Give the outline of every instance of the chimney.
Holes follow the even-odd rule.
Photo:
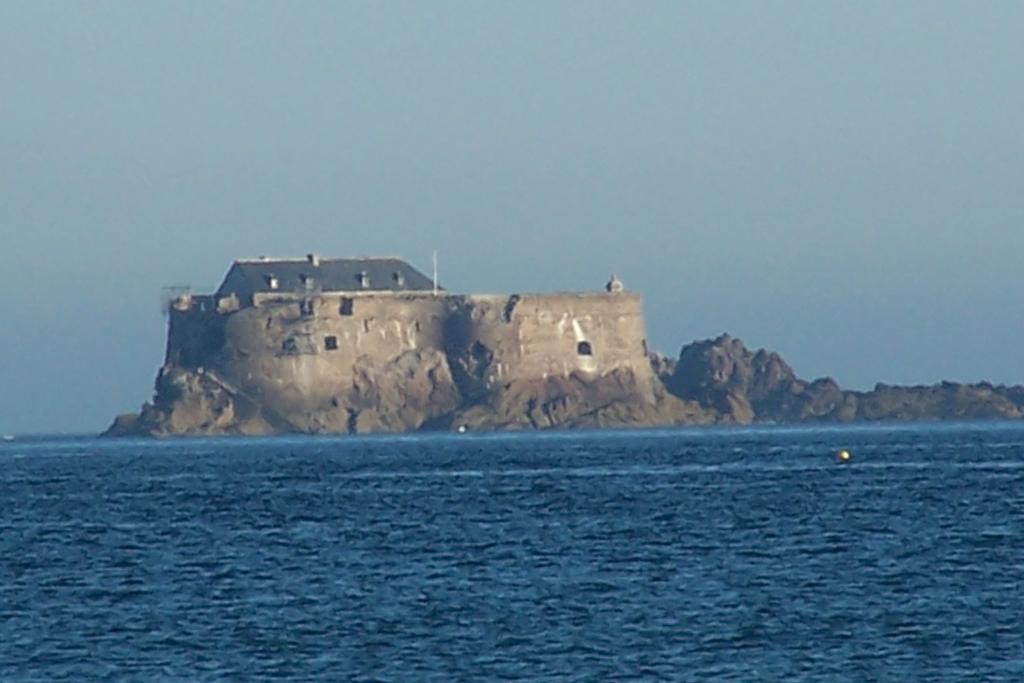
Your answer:
[[[307,254],[307,259],[310,264],[315,267],[319,267],[320,263],[320,257],[318,253],[315,252]]]

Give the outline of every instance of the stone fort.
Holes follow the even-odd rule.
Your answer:
[[[452,294],[401,259],[391,258],[327,259],[313,253],[304,258],[262,258],[235,260],[215,294],[182,293],[170,300],[166,359],[157,382],[157,405],[184,401],[190,393],[220,394],[231,414],[215,418],[234,421],[240,431],[391,431],[415,429],[474,400],[519,386],[541,387],[553,381],[593,382],[614,373],[626,373],[641,383],[652,381],[640,296],[625,291],[614,275],[603,288],[590,292],[517,294]],[[179,425],[163,425],[170,432],[207,431],[179,404]]]
[[[684,346],[677,362],[648,352],[640,296],[625,291],[615,276],[600,290],[568,293],[452,294],[402,260],[391,258],[324,259],[313,253],[302,259],[265,258],[236,260],[214,294],[197,295],[184,291],[170,299],[166,356],[157,376],[154,397],[137,413],[119,415],[105,434],[154,436],[295,433],[347,433],[514,429],[628,427],[753,422],[884,420],[981,417],[1022,418],[1024,388],[944,383],[933,387],[878,387],[872,392],[842,391],[834,379],[800,380],[779,356],[761,349],[755,353],[728,335]]]

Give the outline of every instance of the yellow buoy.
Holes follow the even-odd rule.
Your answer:
[[[837,461],[842,462],[848,462],[851,458],[851,454],[846,450],[838,450],[836,454]]]

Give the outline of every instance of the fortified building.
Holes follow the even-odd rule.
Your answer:
[[[155,399],[126,430],[150,433],[220,433],[405,431],[424,428],[554,426],[582,411],[599,411],[601,407],[582,394],[648,393],[656,382],[649,361],[640,296],[625,291],[614,275],[604,288],[590,292],[523,294],[452,294],[404,261],[393,258],[323,259],[313,253],[302,259],[260,258],[235,261],[214,295],[181,294],[170,301],[166,359],[158,377]],[[567,392],[580,398],[576,407],[566,404]]]

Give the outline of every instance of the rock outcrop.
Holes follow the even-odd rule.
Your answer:
[[[666,380],[667,387],[677,395],[714,408],[723,416],[722,421],[743,424],[759,421],[781,422],[850,419],[852,409],[846,396],[833,379],[824,378],[809,382],[799,379],[789,365],[776,353],[763,350],[751,351],[738,339],[723,335],[716,339],[696,342],[682,349],[674,374]]]
[[[285,410],[235,387],[209,370],[164,366],[157,377],[154,401],[146,404],[138,415],[120,415],[107,431],[106,435],[252,435],[278,433],[339,433],[402,432],[421,430],[505,430],[725,424],[982,419],[1024,419],[1024,388],[944,382],[931,386],[900,387],[881,384],[866,392],[843,390],[832,378],[801,379],[779,354],[762,349],[750,350],[738,339],[725,335],[683,346],[678,360],[652,353],[650,372],[620,368],[599,376],[582,373],[502,383],[493,382],[493,360],[485,347],[477,345],[456,352],[410,351],[381,366],[368,359],[355,365],[351,386],[338,387],[338,398],[315,410]]]
[[[407,352],[384,366],[368,362],[357,364],[351,386],[338,387],[338,397],[316,410],[283,410],[274,403],[237,388],[208,370],[192,370],[166,365],[158,374],[154,401],[143,406],[140,415],[120,415],[106,433],[113,436],[140,434],[158,436],[181,435],[251,435],[277,433],[358,433],[415,431],[425,424],[457,409],[460,399],[444,355],[434,352]]]
[[[113,436],[146,435],[155,436],[191,435],[195,436],[214,435],[257,435],[288,431],[290,423],[268,410],[256,400],[224,385],[214,375],[166,365],[157,376],[154,402],[145,404],[138,415],[119,415],[104,435]]]
[[[974,384],[961,384],[949,382],[942,382],[931,386],[898,387],[879,384],[870,392],[848,392],[856,402],[857,412],[853,419],[867,421],[888,420],[892,421],[941,419],[958,420],[985,419],[1024,419],[1024,394],[1021,387],[997,387],[985,382]]]
[[[154,401],[145,405],[139,415],[120,415],[105,433],[110,436],[141,435],[249,435],[279,433],[359,433],[465,429],[472,430],[624,427],[714,423],[721,418],[698,402],[674,396],[651,371],[635,372],[624,367],[596,377],[583,373],[532,380],[518,380],[496,385],[488,381],[488,359],[475,348],[475,357],[448,356],[433,352],[410,352],[383,366],[368,361],[356,364],[351,386],[338,387],[338,398],[318,410],[283,410],[274,402],[250,395],[207,370],[198,371],[169,366],[162,369],[157,379]]]
[[[590,378],[579,375],[515,382],[501,386],[455,412],[445,426],[472,430],[618,427],[648,425],[707,424],[715,421],[715,415],[695,402],[683,400],[670,394],[658,380],[652,377],[640,377],[628,370],[616,370],[602,377]]]
[[[878,384],[871,392],[843,391],[832,378],[822,378],[811,381],[800,379],[778,354],[764,350],[751,351],[738,339],[723,335],[715,339],[695,342],[683,348],[673,373],[664,381],[673,394],[719,412],[718,421],[745,424],[756,422],[776,422],[780,423],[978,419],[1024,419],[1024,387],[998,387],[988,383],[964,384],[945,382],[931,386],[900,387]]]

